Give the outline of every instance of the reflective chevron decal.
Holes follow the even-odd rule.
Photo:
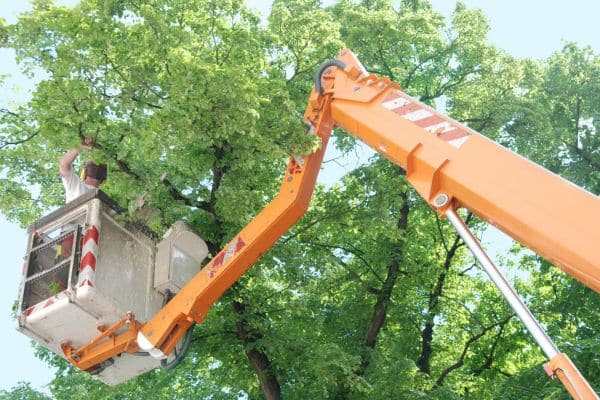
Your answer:
[[[460,148],[468,139],[471,134],[465,127],[439,114],[434,110],[422,103],[421,103],[400,91],[397,90],[390,93],[381,104],[385,108],[399,115],[405,119],[412,122],[456,148]]]

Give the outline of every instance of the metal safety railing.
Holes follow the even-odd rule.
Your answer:
[[[32,232],[31,249],[26,256],[21,306],[21,310],[24,311],[44,300],[48,299],[60,292],[71,288],[76,282],[76,278],[81,249],[81,241],[83,226],[69,222],[62,227],[58,236],[52,238],[36,232]]]

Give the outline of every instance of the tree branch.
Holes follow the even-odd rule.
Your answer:
[[[515,315],[511,314],[503,320],[490,325],[483,328],[479,333],[475,335],[470,337],[464,345],[461,354],[456,362],[446,368],[442,372],[433,387],[438,387],[442,385],[444,381],[450,373],[459,368],[463,366],[467,354],[471,346],[477,341],[486,335],[490,331],[499,326],[504,325]]]
[[[0,143],[0,150],[11,145],[16,145],[24,143],[30,140],[36,136],[40,133],[40,130],[38,130],[23,139],[10,142],[8,142]]]
[[[206,201],[194,201],[189,198],[185,196],[177,189],[175,187],[172,183],[168,178],[166,174],[163,174],[160,179],[162,183],[166,186],[172,198],[176,200],[181,201],[188,206],[198,208],[207,211],[211,211],[210,203]]]
[[[303,243],[311,245],[328,249],[339,249],[351,254],[359,259],[383,285],[384,281],[374,269],[366,260],[364,257],[355,250],[349,249],[345,247],[337,245],[330,245],[322,243],[315,242],[307,241]],[[338,260],[342,265],[347,266],[343,261],[338,259]],[[334,257],[336,256],[332,254]]]
[[[510,315],[507,319],[504,320],[500,327],[498,334],[497,334],[493,343],[490,349],[489,353],[483,353],[485,360],[482,365],[473,370],[473,374],[477,376],[481,374],[484,370],[490,369],[493,363],[494,355],[496,349],[499,343],[503,333],[506,326],[510,320],[514,315]]]
[[[242,342],[246,355],[258,377],[261,388],[266,400],[281,400],[281,389],[278,380],[274,373],[273,365],[265,353],[256,345],[263,337],[262,333],[256,330],[252,330],[248,325],[246,313],[246,304],[234,299],[232,303],[232,307],[237,319],[237,338]]]
[[[392,292],[398,277],[404,272],[400,270],[400,266],[404,259],[404,247],[406,242],[402,237],[397,244],[397,250],[393,260],[389,263],[386,279],[381,289],[376,303],[374,306],[373,313],[362,343],[363,348],[368,349],[374,349],[377,341],[378,336],[386,321],[388,307],[391,300]],[[405,232],[407,228],[410,209],[407,191],[401,193],[402,206],[400,211],[400,215],[396,224],[398,231]],[[359,367],[354,373],[358,376],[363,376],[371,361],[369,352],[362,352],[361,357],[361,363]]]
[[[21,119],[20,115],[14,112],[4,108],[0,108],[0,112],[2,112],[6,114],[8,114],[14,117]]]
[[[578,155],[585,161],[593,168],[597,170],[600,170],[600,161],[596,161],[591,158],[583,149],[576,145],[572,147],[571,147],[576,154]],[[564,145],[570,146],[569,144],[563,141]]]
[[[197,202],[190,199],[177,190],[169,180],[163,174],[161,181],[169,191],[169,193],[174,200],[183,201],[187,206],[194,207],[210,212],[211,210],[209,203],[204,201]],[[97,142],[94,142],[93,147],[104,152],[106,154],[113,160],[121,171],[134,178],[141,181],[146,180],[145,177],[134,171],[127,162],[118,158],[116,154],[112,154],[103,146]],[[83,138],[81,130],[80,132],[80,137]]]
[[[422,330],[421,335],[421,351],[420,356],[416,363],[420,371],[427,374],[431,373],[430,364],[432,353],[433,332],[435,327],[435,317],[437,317],[439,301],[443,294],[444,286],[446,279],[451,267],[453,259],[458,249],[464,245],[459,235],[456,235],[452,244],[449,248],[443,240],[446,251],[446,256],[440,273],[433,289],[429,294],[428,307],[425,317],[425,325]],[[440,236],[443,238],[443,234],[438,218],[437,219]]]
[[[318,218],[312,221],[301,229],[297,230],[292,234],[283,239],[282,242],[284,244],[294,239],[301,234],[307,231],[317,224],[323,221],[330,219],[336,219],[342,216],[347,213],[354,211],[357,207],[349,207],[351,208],[341,210],[337,212],[329,213],[325,213],[322,218]]]
[[[362,279],[360,275],[353,270],[347,263],[340,259],[336,257],[339,263],[342,264],[347,271],[351,278],[365,288],[368,293],[376,295],[380,295],[382,291],[370,285]],[[376,275],[379,279],[381,278]]]

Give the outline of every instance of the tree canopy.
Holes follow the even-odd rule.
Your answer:
[[[487,43],[488,22],[484,14],[459,2],[449,22],[425,0],[343,0],[324,8],[318,0],[275,0],[266,21],[248,9],[243,0],[84,0],[75,7],[57,7],[49,0],[33,0],[33,11],[22,14],[14,25],[0,24],[0,45],[14,49],[23,72],[41,78],[28,103],[0,110],[0,212],[25,226],[64,201],[56,161],[84,137],[95,137],[94,149],[79,158],[107,162],[110,173],[103,190],[130,211],[128,219],[144,222],[159,236],[176,220],[185,219],[205,238],[212,256],[276,194],[288,154],[311,151],[318,145],[306,134],[301,119],[318,65],[349,46],[369,70],[396,80],[404,91],[596,194],[600,194],[600,55],[569,42],[545,61],[517,59]],[[65,361],[38,347],[37,355],[58,370],[46,396],[24,383],[0,394],[0,398],[63,399],[365,399],[568,399],[561,385],[548,379],[541,366],[545,358],[497,291],[467,253],[463,242],[410,188],[401,169],[374,155],[369,162],[344,176],[338,184],[317,187],[308,214],[214,305],[204,323],[195,329],[191,349],[183,363],[171,372],[156,370],[112,388],[69,366]],[[600,297],[540,258],[516,246],[506,261],[532,310],[596,388],[600,388]],[[359,143],[339,130],[334,141],[340,152],[351,153]],[[474,216],[465,215],[471,227],[480,233],[486,228]],[[135,201],[141,197],[149,213],[136,213]]]

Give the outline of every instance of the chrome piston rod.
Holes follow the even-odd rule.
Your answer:
[[[461,218],[454,209],[449,209],[445,214],[447,218],[457,231],[460,236],[467,245],[475,257],[483,267],[488,275],[503,295],[509,304],[534,338],[548,358],[552,360],[559,352],[559,350],[521,299],[483,249],[481,245]]]

